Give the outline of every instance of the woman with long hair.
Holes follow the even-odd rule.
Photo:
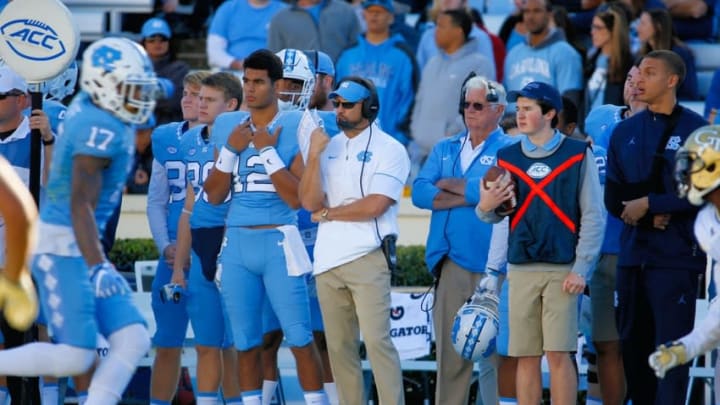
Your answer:
[[[669,13],[666,9],[651,9],[642,12],[640,16],[640,20],[637,27],[638,37],[641,42],[641,46],[638,56],[643,56],[654,50],[670,50],[678,54],[684,60],[686,71],[685,79],[678,89],[678,98],[682,100],[694,100],[698,99],[698,88],[694,56],[691,50],[676,36],[673,28],[672,19]]]
[[[586,87],[584,109],[585,116],[592,109],[604,104],[624,105],[623,88],[627,72],[633,64],[628,35],[627,21],[624,12],[615,7],[611,6],[601,11],[597,12],[593,18],[591,28],[592,49],[588,55],[588,62],[586,66],[585,76],[587,80]]]

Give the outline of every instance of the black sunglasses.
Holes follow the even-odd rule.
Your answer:
[[[463,103],[463,108],[468,110],[471,106],[474,111],[482,111],[485,107],[485,105],[481,103],[477,102],[470,102],[466,101],[464,102]]]
[[[21,95],[22,93],[11,92],[9,93],[0,93],[0,101],[3,100],[4,100],[9,97],[17,97]]]
[[[358,103],[356,102],[339,102],[335,100],[332,100],[332,104],[334,108],[338,108],[338,107],[342,106],[343,109],[351,109]]]

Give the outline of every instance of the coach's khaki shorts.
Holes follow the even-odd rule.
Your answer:
[[[619,337],[616,324],[615,311],[615,299],[617,255],[602,255],[589,283],[591,298],[591,305],[592,327],[591,334],[592,341],[599,342],[618,341]]]
[[[576,351],[577,347],[578,321],[578,295],[568,294],[562,290],[562,284],[570,269],[569,265],[566,271],[524,271],[512,270],[508,272],[509,284],[509,324],[510,328],[509,355],[514,357],[531,356],[540,356],[547,351],[569,352]]]

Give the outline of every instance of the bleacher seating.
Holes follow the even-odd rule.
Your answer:
[[[695,59],[697,72],[698,86],[700,96],[704,99],[707,95],[714,72],[718,69],[720,69],[720,43],[697,43],[691,42],[687,44],[693,52]]]
[[[153,9],[153,0],[62,0],[71,12],[80,31],[81,37],[81,41],[92,41],[100,38],[110,33],[117,33],[121,32],[121,19],[123,13],[150,13]]]

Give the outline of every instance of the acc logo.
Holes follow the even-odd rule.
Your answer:
[[[18,55],[26,59],[38,61],[43,61],[55,59],[66,53],[66,48],[64,43],[58,36],[57,32],[50,26],[40,21],[28,19],[17,19],[8,22],[0,27],[0,32],[7,45]]]
[[[531,177],[537,179],[541,179],[547,176],[551,171],[550,167],[543,163],[534,163],[527,169],[526,173]]]
[[[404,315],[404,307],[400,306],[392,308],[391,309],[390,316],[392,320],[397,320],[403,317]]]

